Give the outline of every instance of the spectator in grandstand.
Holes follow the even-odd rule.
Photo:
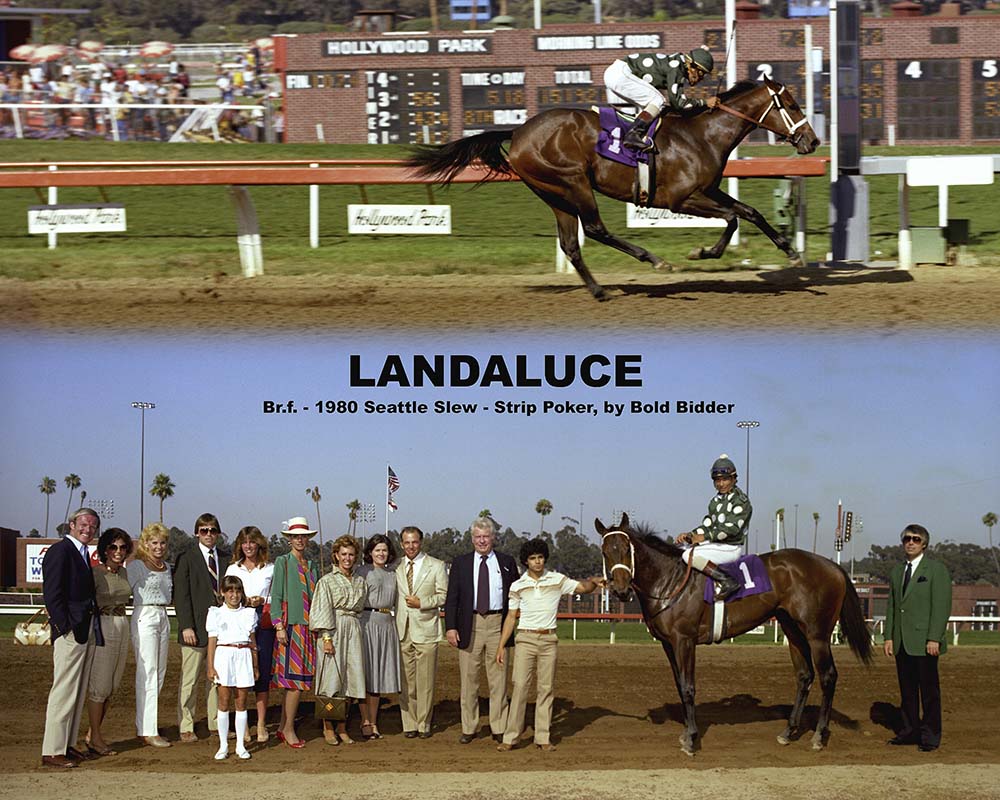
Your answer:
[[[221,68],[216,81],[216,85],[220,92],[220,102],[224,104],[229,104],[233,102],[233,86],[232,79],[229,72]]]
[[[175,77],[176,82],[181,88],[181,97],[188,98],[190,85],[190,78],[183,64],[179,64],[179,70]]]
[[[89,80],[85,77],[79,77],[74,91],[73,102],[82,106],[94,103],[94,91]],[[83,115],[86,121],[85,126],[88,130],[96,130],[96,110],[93,108],[81,108],[77,111]]]
[[[126,615],[126,605],[131,603],[132,591],[127,575],[125,563],[133,548],[132,538],[122,528],[109,528],[102,533],[97,543],[97,552],[100,564],[92,567],[102,631],[105,641],[104,646],[96,648],[88,689],[88,709],[90,728],[86,738],[88,749],[91,753],[100,756],[114,755],[115,751],[110,748],[102,736],[101,727],[110,706],[111,697],[119,686],[124,673],[130,645],[129,621]]]

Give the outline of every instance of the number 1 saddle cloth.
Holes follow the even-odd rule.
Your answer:
[[[655,150],[643,151],[636,151],[622,146],[622,140],[634,119],[634,117],[623,114],[610,107],[596,107],[599,116],[600,132],[596,146],[596,152],[601,156],[634,168],[640,163],[648,164],[651,155],[655,155]],[[662,122],[662,118],[657,118],[652,124],[647,134],[648,139],[654,138]]]
[[[750,554],[742,557],[735,562],[719,565],[720,569],[729,575],[740,584],[740,588],[729,596],[725,602],[771,591],[772,585],[763,561],[755,554]],[[704,597],[705,603],[715,604],[714,581],[710,578],[706,577]]]

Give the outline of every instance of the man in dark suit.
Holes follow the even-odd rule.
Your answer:
[[[906,561],[906,565],[896,565],[890,576],[890,594],[886,613],[884,650],[887,657],[895,655],[900,694],[903,727],[889,743],[893,745],[917,744],[922,752],[936,750],[940,743],[942,722],[938,664],[939,655],[946,651],[947,622],[951,611],[952,583],[946,566],[926,556],[925,551],[929,543],[929,532],[922,526],[913,524],[906,527],[901,535]],[[919,713],[922,704],[923,718]]]
[[[43,559],[43,595],[50,621],[53,650],[53,682],[48,698],[42,752],[43,766],[74,768],[79,761],[93,757],[76,749],[95,648],[103,644],[88,546],[97,538],[100,526],[99,514],[88,508],[81,508],[70,517],[68,535],[48,548]]]
[[[474,552],[461,555],[452,561],[445,604],[446,637],[450,645],[459,648],[462,730],[459,742],[465,744],[476,738],[480,725],[479,700],[480,671],[485,664],[490,693],[489,719],[493,738],[498,742],[502,741],[507,716],[506,667],[495,662],[503,623],[508,612],[508,594],[510,586],[520,576],[513,557],[494,551],[495,526],[491,519],[480,517],[471,524],[471,533]]]
[[[218,730],[217,689],[214,683],[207,682],[206,659],[208,640],[206,625],[208,609],[219,604],[219,583],[225,571],[220,562],[216,545],[220,532],[220,524],[214,514],[202,514],[195,523],[196,542],[178,557],[173,577],[174,599],[182,654],[181,675],[178,698],[178,716],[181,742],[197,741],[194,726],[198,695],[198,687],[201,682],[207,683],[207,719],[209,732]]]

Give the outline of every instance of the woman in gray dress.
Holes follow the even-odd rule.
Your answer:
[[[360,548],[357,540],[345,534],[334,542],[333,549],[336,566],[316,584],[309,620],[310,630],[318,636],[321,647],[318,652],[314,690],[317,695],[336,696],[360,700],[365,699],[365,680],[362,636],[359,619],[365,604],[367,589],[364,579],[353,573]],[[324,738],[329,745],[354,744],[346,731],[346,721],[336,722],[336,732],[331,721],[323,720]]]
[[[364,578],[368,590],[361,621],[364,643],[364,661],[366,680],[366,701],[361,704],[362,736],[366,739],[383,739],[376,725],[381,694],[397,694],[400,690],[400,643],[392,612],[396,605],[397,593],[395,574],[386,567],[398,558],[390,538],[381,533],[369,538],[365,548],[365,564],[356,573]]]

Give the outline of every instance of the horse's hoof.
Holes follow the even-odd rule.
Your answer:
[[[777,742],[782,746],[786,746],[791,743],[791,739],[787,736],[785,734],[781,734],[776,737]]]
[[[699,247],[691,251],[687,256],[688,260],[701,260],[704,256],[704,248]]]
[[[804,268],[805,264],[800,254],[796,253],[796,254],[789,256],[789,266],[793,268]]]
[[[673,272],[676,268],[671,264],[661,259],[657,258],[656,260],[652,262],[652,268],[655,270],[667,272]]]
[[[611,299],[611,298],[604,289],[599,289],[596,291],[592,292],[593,296],[597,301],[601,302],[605,302]]]
[[[824,738],[821,734],[817,734],[813,736],[811,748],[814,751],[818,751],[823,750],[825,746]]]

